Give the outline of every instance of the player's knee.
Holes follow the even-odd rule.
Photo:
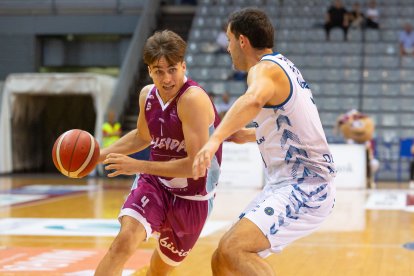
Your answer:
[[[219,266],[220,262],[218,252],[218,250],[215,250],[211,259],[211,266],[213,270],[213,273],[218,266]]]
[[[218,248],[216,252],[218,258],[222,258],[227,259],[232,258],[237,252],[241,252],[242,251],[240,247],[240,241],[236,240],[238,239],[229,235],[223,237],[220,242]]]
[[[174,267],[169,267],[163,266],[163,267],[151,265],[147,274],[147,276],[155,276],[168,275],[173,271]]]
[[[110,251],[114,252],[115,254],[124,255],[128,256],[133,254],[135,251],[137,247],[136,239],[133,235],[129,233],[123,232],[118,235],[114,241],[110,248]]]
[[[225,275],[224,272],[226,269],[229,260],[226,260],[226,257],[222,255],[218,248],[217,248],[213,254],[211,261],[211,270],[212,268],[213,275]]]

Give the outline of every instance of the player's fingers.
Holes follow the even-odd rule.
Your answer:
[[[114,164],[122,162],[120,161],[122,160],[116,157],[109,157],[109,158],[107,157],[103,162],[103,164]]]
[[[208,161],[204,156],[200,156],[199,162],[199,166],[197,168],[197,175],[198,179],[199,177],[203,177],[204,176],[208,165]]]
[[[107,156],[103,162],[103,164],[108,164],[113,163],[114,159],[115,158],[112,158],[108,156]]]
[[[193,179],[197,180],[198,178],[198,168],[199,164],[197,156],[196,156],[195,160],[193,162],[192,171]]]
[[[114,177],[119,175],[120,174],[119,171],[115,171],[113,172],[109,174],[108,173],[108,177]]]
[[[201,158],[203,166],[202,167],[200,171],[201,175],[204,176],[205,172],[206,169],[210,167],[210,159],[208,151],[204,151]]]
[[[197,155],[194,161],[193,166],[193,177],[196,181],[200,176],[200,172],[204,166],[203,164],[203,160],[201,156],[199,155]]]
[[[191,172],[193,175],[193,177],[196,181],[197,179],[197,169],[198,163],[197,159],[194,159],[193,163],[193,167],[191,168]]]
[[[114,153],[109,153],[106,157],[106,159],[113,158],[114,159],[118,158],[122,156],[122,154]]]
[[[203,160],[204,168],[202,174],[203,172],[203,176],[205,174],[205,170],[208,168],[210,168],[211,164],[210,156],[208,152],[205,152],[203,156]]]

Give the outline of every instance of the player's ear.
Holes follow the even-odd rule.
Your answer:
[[[247,39],[248,38],[243,35],[240,35],[239,37],[239,41],[240,47],[245,47],[246,45]]]
[[[184,60],[182,63],[182,67],[184,72],[186,71],[186,63]]]
[[[147,66],[149,76],[152,78],[152,72],[150,66]]]
[[[249,44],[250,43],[249,39],[245,36],[244,35],[240,35],[239,38],[240,47],[242,47],[242,48]]]

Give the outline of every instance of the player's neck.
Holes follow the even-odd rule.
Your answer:
[[[166,104],[176,97],[176,96],[179,92],[181,90],[177,90],[176,93],[172,94],[167,93],[169,94],[162,93],[162,92],[158,90],[159,97],[160,97],[164,105],[165,104]]]
[[[269,48],[267,48],[263,50],[256,50],[254,49],[249,56],[250,58],[247,59],[247,69],[246,71],[248,72],[250,68],[257,64],[262,58],[264,55],[273,54],[273,50]]]
[[[274,53],[273,49],[267,48],[263,50],[258,50],[256,51],[256,55],[257,61],[260,61],[263,56],[266,55],[272,54]]]

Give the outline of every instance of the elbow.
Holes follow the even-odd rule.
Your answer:
[[[266,105],[266,100],[263,99],[258,97],[251,96],[248,98],[249,106],[255,110],[259,110],[264,106]]]
[[[252,103],[252,107],[253,105],[254,109],[259,110],[264,106],[265,106],[266,103],[261,101],[258,99],[257,99]]]

